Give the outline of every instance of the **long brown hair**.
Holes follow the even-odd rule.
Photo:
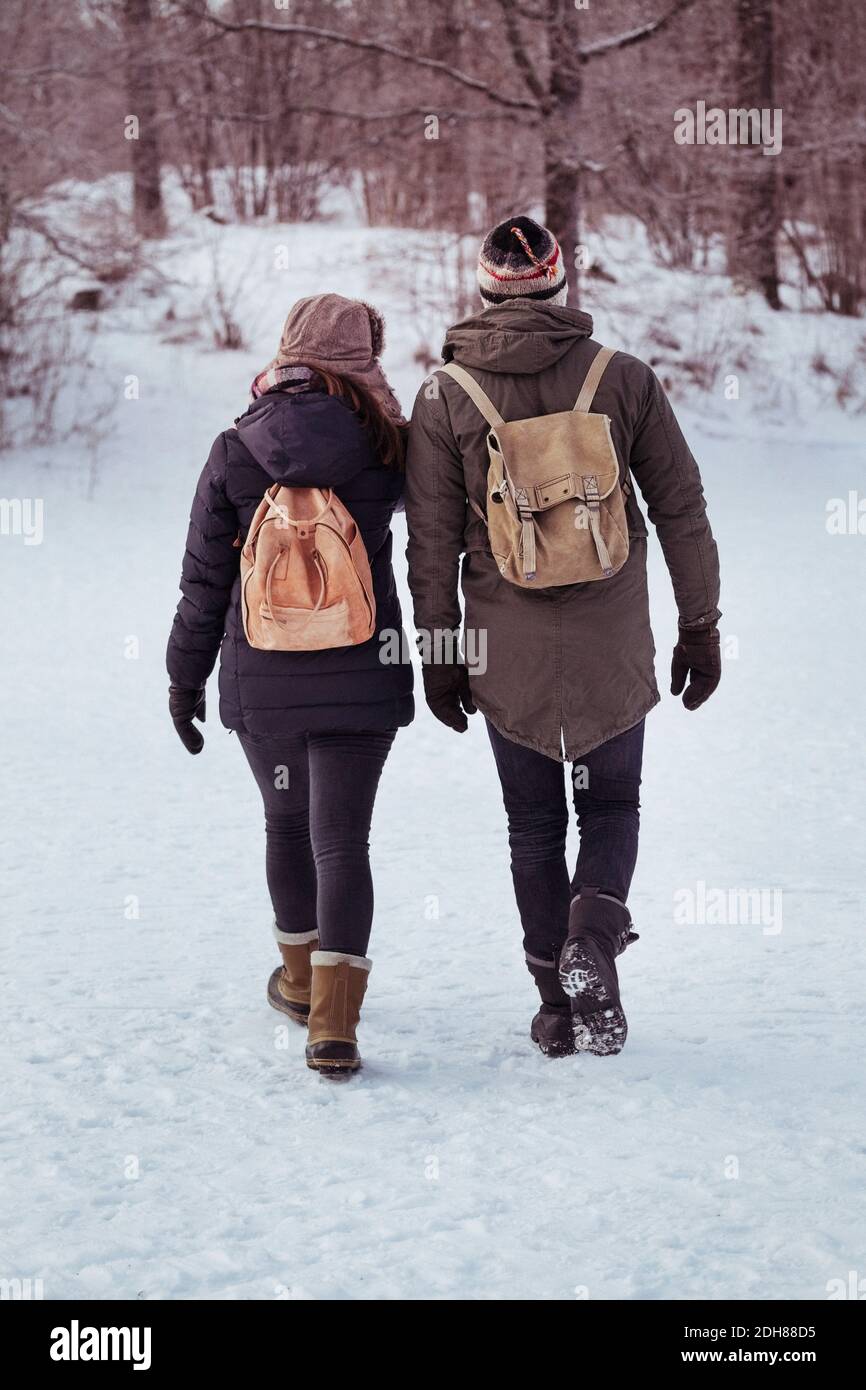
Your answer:
[[[356,381],[316,368],[316,374],[322,381],[329,395],[339,397],[353,410],[368,433],[377,456],[384,466],[401,470],[405,469],[406,428],[389,416],[376,398]]]

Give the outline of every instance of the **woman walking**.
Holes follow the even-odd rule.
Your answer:
[[[356,1030],[371,964],[366,954],[374,910],[367,840],[378,783],[397,730],[414,718],[411,664],[381,662],[379,632],[401,630],[401,616],[392,567],[390,521],[403,491],[404,419],[378,360],[383,344],[383,318],[368,305],[331,293],[300,300],[288,314],[277,355],[255,379],[248,411],[216,439],[200,479],[193,504],[181,579],[182,594],[169,641],[170,712],[184,746],[195,755],[204,741],[192,719],[205,720],[205,683],[220,651],[220,720],[237,734],[265,804],[267,882],[275,914],[274,930],[282,961],[269,981],[268,1000],[275,1008],[308,1026],[307,1064],[332,1076],[360,1067]],[[368,638],[348,645],[337,621],[339,605],[325,607],[329,570],[316,548],[305,552],[322,581],[317,598],[302,618],[294,650],[278,649],[256,636],[243,587],[255,557],[249,558],[262,508],[283,514],[299,551],[316,543],[313,524],[300,530],[279,497],[304,497],[303,517],[340,515],[364,545],[371,583]],[[273,565],[261,605],[262,627],[287,629],[295,608],[271,606]],[[314,644],[312,621],[330,623],[335,645]],[[278,488],[320,491],[278,494]]]

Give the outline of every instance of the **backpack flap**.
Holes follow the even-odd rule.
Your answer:
[[[527,490],[533,511],[543,511],[568,499],[587,500],[582,477],[593,476],[598,497],[604,499],[612,493],[619,481],[620,470],[610,431],[608,416],[570,411],[506,423],[492,431],[488,439],[488,448],[495,447],[502,457],[505,471],[512,488]]]

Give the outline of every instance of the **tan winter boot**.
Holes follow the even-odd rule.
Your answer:
[[[315,950],[312,954],[312,995],[309,1019],[309,1033],[306,1056],[308,1066],[330,1076],[344,1075],[357,1070],[362,1065],[355,1036],[372,961],[367,958],[338,952]]]
[[[282,965],[273,972],[268,983],[267,998],[272,1007],[292,1018],[301,1025],[306,1026],[310,1011],[312,971],[311,956],[318,946],[318,935],[316,931],[301,933],[283,933],[274,924],[274,933],[282,959]]]

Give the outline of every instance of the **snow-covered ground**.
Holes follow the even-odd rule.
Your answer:
[[[189,759],[167,720],[164,657],[192,488],[213,436],[243,407],[252,371],[272,353],[286,306],[300,294],[332,288],[379,302],[390,319],[386,363],[408,408],[421,373],[413,354],[432,333],[395,272],[409,236],[340,226],[214,230],[231,283],[246,279],[237,314],[253,346],[236,354],[209,351],[200,313],[210,254],[182,235],[166,250],[152,299],[123,288],[90,346],[102,370],[68,440],[4,457],[1,495],[45,499],[43,544],[2,534],[4,777],[2,1003],[4,1007],[1,1276],[43,1279],[46,1298],[826,1298],[828,1281],[866,1273],[862,833],[866,757],[856,722],[862,695],[865,536],[828,534],[825,505],[863,484],[862,423],[817,400],[804,372],[799,416],[760,407],[821,338],[838,346],[856,330],[808,315],[775,316],[728,295],[725,313],[757,321],[774,371],[742,370],[739,400],[715,393],[677,406],[703,472],[723,563],[725,680],[711,703],[693,716],[669,696],[649,718],[641,854],[631,902],[641,941],[622,962],[631,1039],[620,1058],[545,1062],[527,1041],[534,994],[522,960],[498,786],[480,720],[460,739],[421,708],[387,765],[372,834],[378,909],[371,950],[375,963],[362,1029],[365,1071],[346,1086],[324,1083],[303,1066],[303,1034],[266,1007],[265,982],[275,962],[264,877],[260,800],[235,741],[218,725],[214,682],[203,756]],[[621,281],[592,289],[597,337],[638,349],[668,299],[687,327],[690,277],[666,275],[613,249],[601,256]],[[766,893],[746,921],[682,924],[682,903],[714,894]],[[659,555],[652,574],[660,683],[664,681],[676,619]]]

